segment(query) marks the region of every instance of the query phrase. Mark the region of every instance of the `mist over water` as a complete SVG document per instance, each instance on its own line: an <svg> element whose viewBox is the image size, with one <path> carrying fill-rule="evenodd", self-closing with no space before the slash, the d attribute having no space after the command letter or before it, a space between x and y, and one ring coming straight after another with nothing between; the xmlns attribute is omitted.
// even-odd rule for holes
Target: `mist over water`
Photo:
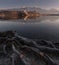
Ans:
<svg viewBox="0 0 59 65"><path fill-rule="evenodd" d="M50 16L46 16L48 17L41 17L35 18L24 20L25 19L13 20L0 20L0 31L6 31L10 30L17 31L17 33L20 33L18 34L24 37L26 37L32 39L42 39L46 40L59 42L59 17L55 16L54 17Z"/></svg>

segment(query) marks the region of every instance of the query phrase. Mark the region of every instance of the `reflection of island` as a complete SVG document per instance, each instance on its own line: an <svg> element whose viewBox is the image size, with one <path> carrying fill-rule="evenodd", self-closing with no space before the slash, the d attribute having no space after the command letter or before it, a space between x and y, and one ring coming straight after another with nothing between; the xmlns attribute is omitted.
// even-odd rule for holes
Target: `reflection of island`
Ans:
<svg viewBox="0 0 59 65"><path fill-rule="evenodd" d="M38 18L36 18L40 21L52 21L50 22L54 21L59 20L59 16L42 16Z"/></svg>

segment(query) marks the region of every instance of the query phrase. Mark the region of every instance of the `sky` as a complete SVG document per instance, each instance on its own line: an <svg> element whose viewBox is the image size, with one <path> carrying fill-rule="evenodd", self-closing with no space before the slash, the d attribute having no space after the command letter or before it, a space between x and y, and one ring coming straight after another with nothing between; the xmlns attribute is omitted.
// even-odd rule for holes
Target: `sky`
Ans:
<svg viewBox="0 0 59 65"><path fill-rule="evenodd" d="M37 6L41 8L47 9L54 8L59 9L59 0L0 0L0 8L3 8L1 9L6 8L15 8L25 6Z"/></svg>

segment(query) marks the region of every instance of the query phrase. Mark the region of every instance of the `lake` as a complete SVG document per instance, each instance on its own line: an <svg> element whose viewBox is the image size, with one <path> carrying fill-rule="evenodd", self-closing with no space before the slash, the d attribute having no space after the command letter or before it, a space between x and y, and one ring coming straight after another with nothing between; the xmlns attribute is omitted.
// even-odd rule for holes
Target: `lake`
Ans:
<svg viewBox="0 0 59 65"><path fill-rule="evenodd" d="M25 20L25 19L11 20L0 20L0 31L4 31L11 30L17 31L17 33L20 33L18 34L24 37L26 37L32 39L42 39L46 40L51 41L59 42L59 17L57 16L51 17L53 16L40 16L42 17L32 18Z"/></svg>

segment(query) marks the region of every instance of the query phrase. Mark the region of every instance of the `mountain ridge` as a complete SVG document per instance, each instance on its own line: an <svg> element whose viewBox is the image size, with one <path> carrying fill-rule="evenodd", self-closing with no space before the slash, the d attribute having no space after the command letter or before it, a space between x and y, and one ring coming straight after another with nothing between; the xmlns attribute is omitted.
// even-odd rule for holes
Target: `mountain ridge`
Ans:
<svg viewBox="0 0 59 65"><path fill-rule="evenodd" d="M59 10L52 8L48 10L42 8L36 7L26 7L22 8L18 8L6 9L7 10L13 11L11 10L18 11L24 11L25 10L30 11L34 11L44 14L42 13L47 14L59 14Z"/></svg>

